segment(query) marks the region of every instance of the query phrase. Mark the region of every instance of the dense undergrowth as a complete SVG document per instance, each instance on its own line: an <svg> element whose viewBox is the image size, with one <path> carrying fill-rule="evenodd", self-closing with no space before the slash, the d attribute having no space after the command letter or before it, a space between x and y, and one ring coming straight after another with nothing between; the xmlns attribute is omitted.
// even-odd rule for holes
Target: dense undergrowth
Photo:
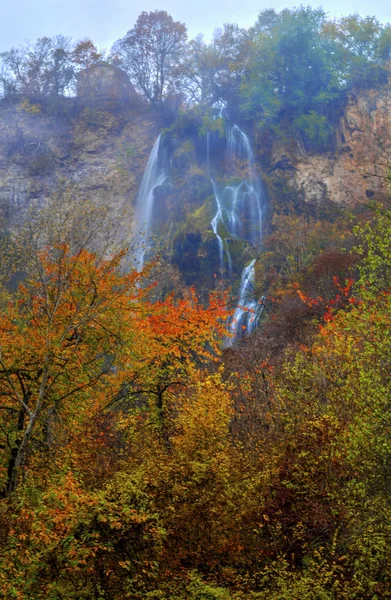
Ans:
<svg viewBox="0 0 391 600"><path fill-rule="evenodd" d="M300 599L389 598L390 570L390 305L389 293L391 260L389 211L381 207L361 218L353 232L348 220L324 223L295 214L278 216L258 271L271 296L260 331L221 353L221 340L228 316L226 297L213 296L205 308L191 289L159 301L151 281L154 264L141 273L120 270L124 254L101 255L85 250L80 217L67 230L68 243L58 237L57 223L76 218L70 209L44 235L33 228L20 245L9 237L2 240L3 272L0 372L0 464L1 490L0 587L3 597L40 600L151 598L231 599L250 598ZM22 281L17 291L11 292L6 277L15 280L15 269ZM40 223L55 220L53 207Z"/></svg>

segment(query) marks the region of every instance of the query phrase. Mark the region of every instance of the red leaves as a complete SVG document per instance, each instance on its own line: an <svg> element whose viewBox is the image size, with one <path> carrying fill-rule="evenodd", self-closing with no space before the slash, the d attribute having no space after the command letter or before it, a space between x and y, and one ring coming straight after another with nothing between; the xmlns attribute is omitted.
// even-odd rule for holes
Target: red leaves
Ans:
<svg viewBox="0 0 391 600"><path fill-rule="evenodd" d="M332 280L337 292L333 297L329 299L319 296L315 297L311 297L303 293L300 289L297 283L293 284L301 301L308 307L315 310L314 311L316 315L322 318L323 321L328 322L332 321L336 311L349 305L356 304L358 300L351 295L355 280L352 278L347 279L344 284L341 284L339 276L333 276ZM319 313L318 309L324 311Z"/></svg>

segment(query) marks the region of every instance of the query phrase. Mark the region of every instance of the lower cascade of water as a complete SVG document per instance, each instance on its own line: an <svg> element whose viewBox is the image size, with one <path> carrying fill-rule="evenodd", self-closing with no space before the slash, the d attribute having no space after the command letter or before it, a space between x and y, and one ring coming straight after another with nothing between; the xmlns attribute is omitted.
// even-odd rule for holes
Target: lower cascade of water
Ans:
<svg viewBox="0 0 391 600"><path fill-rule="evenodd" d="M229 326L229 332L231 336L228 341L228 345L232 345L233 341L241 337L243 333L250 334L256 329L265 306L265 298L263 295L259 301L255 293L254 281L255 277L255 269L256 259L253 259L249 265L244 269L241 278L238 302L234 315Z"/></svg>

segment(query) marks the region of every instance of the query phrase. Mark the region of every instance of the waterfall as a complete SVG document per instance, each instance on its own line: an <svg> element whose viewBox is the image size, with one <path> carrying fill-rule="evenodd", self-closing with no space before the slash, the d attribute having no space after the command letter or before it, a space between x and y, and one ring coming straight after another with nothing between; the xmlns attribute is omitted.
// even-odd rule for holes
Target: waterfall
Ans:
<svg viewBox="0 0 391 600"><path fill-rule="evenodd" d="M254 157L251 145L248 137L237 125L233 125L228 131L227 150L228 160L234 172L238 162L243 164L240 171L241 181L236 185L226 186L225 191L227 198L227 208L229 211L229 220L234 226L231 234L247 240L256 245L261 243L262 229L262 211L261 207L262 197L262 189L259 178L256 171Z"/></svg>
<svg viewBox="0 0 391 600"><path fill-rule="evenodd" d="M213 133L207 131L206 142L207 174L211 181L216 205L216 212L211 222L211 227L217 239L221 277L227 272L229 279L233 277L233 263L229 247L230 236L235 239L248 241L254 246L260 246L262 239L262 204L264 200L262 185L257 173L254 156L249 138L237 124L232 125L226 124L226 144L224 161L225 167L223 173L218 173L216 165L211 174L210 151ZM243 331L250 333L254 331L264 308L264 298L259 302L254 295L254 280L256 259L254 259L242 272L237 306L229 327L232 338L226 343L231 344L240 337ZM220 109L217 117L227 119L225 109Z"/></svg>
<svg viewBox="0 0 391 600"><path fill-rule="evenodd" d="M144 264L145 256L149 248L149 240L152 230L153 213L155 193L156 188L163 184L167 178L167 175L159 160L159 155L161 139L161 133L157 139L150 153L139 191L137 199L136 218L136 232L139 238L140 246L134 254L134 259L136 260L138 268L141 270Z"/></svg>
<svg viewBox="0 0 391 600"><path fill-rule="evenodd" d="M221 234L224 231L234 238L246 240L255 246L261 244L262 228L262 212L263 190L255 166L254 156L248 136L237 125L226 125L226 132L225 179L236 179L235 183L223 184L218 184L216 178L210 174L210 132L207 133L207 173L211 180L216 204L216 212L211 222L212 229L216 236L218 242L221 276L224 277L225 256L227 261L229 277L232 270L231 259L229 255L227 238L222 239ZM222 118L224 113L220 110L219 117Z"/></svg>
<svg viewBox="0 0 391 600"><path fill-rule="evenodd" d="M255 296L254 281L256 259L253 259L249 265L244 269L241 278L238 302L235 312L229 327L229 330L233 337L228 341L230 346L234 341L239 338L244 330L248 334L252 333L256 328L264 308L265 297L263 295L259 302Z"/></svg>
<svg viewBox="0 0 391 600"><path fill-rule="evenodd" d="M258 176L250 140L237 124L229 124L225 109L221 109L217 116L225 121L225 138L218 137L217 131L208 131L206 135L206 174L211 183L216 208L210 222L210 226L217 242L219 266L222 279L226 278L233 281L238 274L237 256L241 251L241 262L249 251L249 246L259 247L261 243L262 205L264 200L262 184ZM172 151L176 142L169 139L162 143L162 136L159 135L150 153L137 197L135 232L144 244L133 254L138 268L142 268L151 247L151 234L157 231L161 221L170 217L161 213L167 208L165 204L159 207L155 201L157 197L157 188L165 183L169 175L175 180L175 169L179 169L175 162L175 155ZM250 334L256 327L264 306L263 300L259 301L254 294L255 259L242 270L237 305L234 316L229 325L229 330L232 336L228 343L232 344L245 331Z"/></svg>
<svg viewBox="0 0 391 600"><path fill-rule="evenodd" d="M217 239L218 243L220 263L221 274L223 277L224 261L224 246L223 241L221 237L218 232L219 223L223 223L223 214L222 207L215 183L213 179L211 179L212 184L215 198L217 207L217 211L214 217L211 222L212 229Z"/></svg>

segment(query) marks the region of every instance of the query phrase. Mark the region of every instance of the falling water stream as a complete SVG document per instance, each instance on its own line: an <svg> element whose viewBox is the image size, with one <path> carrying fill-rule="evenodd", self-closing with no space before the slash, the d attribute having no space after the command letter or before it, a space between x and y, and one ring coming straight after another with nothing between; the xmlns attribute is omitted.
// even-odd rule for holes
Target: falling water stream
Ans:
<svg viewBox="0 0 391 600"><path fill-rule="evenodd" d="M218 244L221 278L227 272L228 278L232 278L232 260L229 248L228 236L235 239L247 240L255 247L261 245L262 227L262 186L256 171L254 156L249 139L237 124L226 126L226 176L233 178L235 182L224 185L218 185L215 178L211 175L210 154L210 132L207 136L207 173L211 180L216 204L216 212L211 222L212 229L217 239ZM243 330L250 334L256 327L264 306L263 301L259 302L255 295L254 285L255 263L255 258L242 272L236 310L229 327L232 337L230 343L242 335Z"/></svg>
<svg viewBox="0 0 391 600"><path fill-rule="evenodd" d="M255 267L256 259L253 259L249 265L242 272L238 302L234 315L229 326L229 331L232 336L227 342L227 345L231 345L238 338L244 330L249 335L255 330L257 326L265 305L265 298L263 295L259 301L255 293L254 285Z"/></svg>
<svg viewBox="0 0 391 600"><path fill-rule="evenodd" d="M165 182L168 176L159 159L159 154L161 142L161 133L157 139L151 151L142 180L137 199L137 215L136 219L137 235L142 238L139 241L139 247L135 253L134 257L137 263L139 269L142 269L149 246L152 229L153 212L155 195L155 190Z"/></svg>

